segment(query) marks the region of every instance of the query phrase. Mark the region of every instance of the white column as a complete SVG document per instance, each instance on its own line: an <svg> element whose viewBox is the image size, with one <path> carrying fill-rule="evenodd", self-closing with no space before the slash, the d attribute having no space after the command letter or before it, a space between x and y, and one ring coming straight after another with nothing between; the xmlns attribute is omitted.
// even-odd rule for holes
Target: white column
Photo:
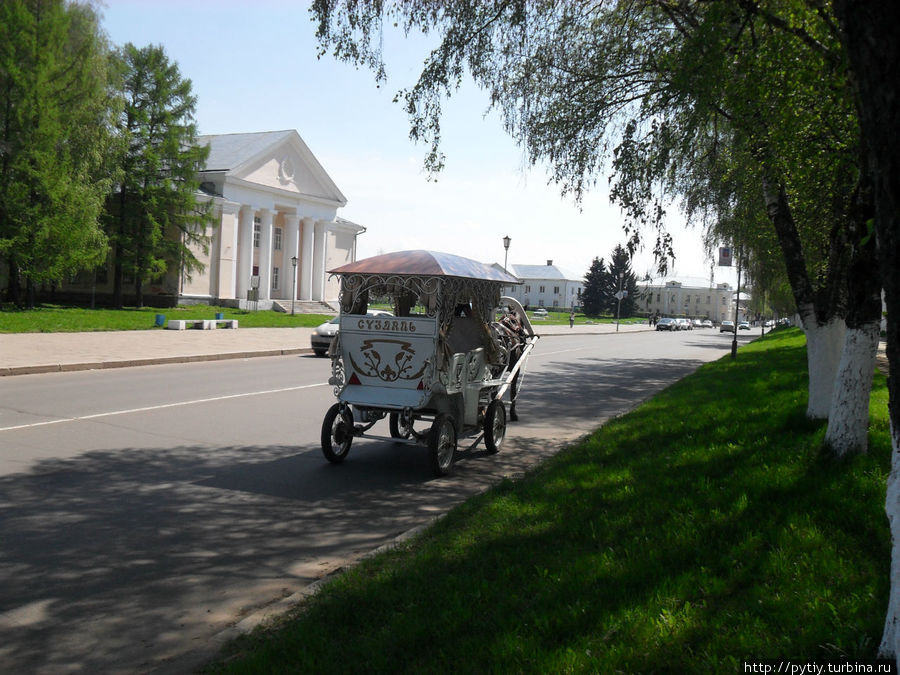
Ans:
<svg viewBox="0 0 900 675"><path fill-rule="evenodd" d="M252 272L253 256L254 252L253 243L253 237L255 209L248 205L243 205L240 210L238 228L237 276L236 281L238 299L246 299L250 284L250 279Z"/></svg>
<svg viewBox="0 0 900 675"><path fill-rule="evenodd" d="M260 223L259 268L259 296L260 300L267 300L271 298L272 256L272 232L274 216L273 212L267 209L263 209L259 211Z"/></svg>
<svg viewBox="0 0 900 675"><path fill-rule="evenodd" d="M241 205L231 202L224 202L222 206L222 211L219 230L218 265L218 285L216 289L216 295L220 298L230 299L238 297L236 285L238 257L238 212Z"/></svg>
<svg viewBox="0 0 900 675"><path fill-rule="evenodd" d="M327 285L327 278L328 256L329 252L328 247L328 235L330 227L335 224L331 221L324 221L322 224L322 239L321 264L322 272L319 278L320 288L320 299L324 301L328 299L326 291Z"/></svg>
<svg viewBox="0 0 900 675"><path fill-rule="evenodd" d="M299 277L300 300L312 300L313 279L314 237L315 219L305 216L302 220L302 232Z"/></svg>
<svg viewBox="0 0 900 675"><path fill-rule="evenodd" d="M285 213L283 217L286 231L285 236L284 260L283 264L285 268L283 278L285 279L283 296L296 301L296 294L298 287L298 280L294 273L299 274L299 257L298 253L299 237L300 218L298 214L289 214ZM298 265L294 267L291 261L292 257L298 257ZM289 297L292 292L295 294L293 298Z"/></svg>
<svg viewBox="0 0 900 675"><path fill-rule="evenodd" d="M313 273L312 296L312 300L324 300L324 287L327 225L325 221L317 221L315 225Z"/></svg>

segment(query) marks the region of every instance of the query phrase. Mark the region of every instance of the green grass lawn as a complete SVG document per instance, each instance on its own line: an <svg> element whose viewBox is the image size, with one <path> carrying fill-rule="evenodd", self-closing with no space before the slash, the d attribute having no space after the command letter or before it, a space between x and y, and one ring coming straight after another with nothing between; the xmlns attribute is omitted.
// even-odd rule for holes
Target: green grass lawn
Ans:
<svg viewBox="0 0 900 675"><path fill-rule="evenodd" d="M504 482L460 506L422 534L335 577L321 592L285 617L230 644L210 672L245 673L567 673L738 673L744 659L781 658L797 660L875 657L888 596L889 532L883 506L890 451L885 378L877 374L873 391L869 454L840 462L820 453L825 425L806 421L806 360L803 334L792 329L774 332L741 349L735 361L728 357L704 366L631 413L611 421L585 441L564 451L521 480Z"/></svg>
<svg viewBox="0 0 900 675"><path fill-rule="evenodd" d="M217 313L223 313L225 319L238 319L240 327L303 327L316 326L331 317L327 315L315 314L298 314L292 315L269 310L251 311L205 305L196 305L167 308L88 309L55 305L44 305L31 310L21 310L9 305L3 305L0 314L0 333L109 331L155 329L156 315L161 314L168 319L213 319Z"/></svg>
<svg viewBox="0 0 900 675"><path fill-rule="evenodd" d="M534 326L547 325L569 325L570 312L548 310L547 317L543 319L536 319L533 310L529 310L527 313ZM582 313L576 313L575 318L575 326L606 323L616 323L616 316L587 316ZM646 324L649 319L642 317L624 317L619 320L622 325L629 324L642 323Z"/></svg>

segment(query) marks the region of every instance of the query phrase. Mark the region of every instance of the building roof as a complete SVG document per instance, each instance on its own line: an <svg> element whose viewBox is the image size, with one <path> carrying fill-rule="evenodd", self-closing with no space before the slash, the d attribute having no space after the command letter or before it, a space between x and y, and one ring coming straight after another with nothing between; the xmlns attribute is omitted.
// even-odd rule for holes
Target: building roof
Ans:
<svg viewBox="0 0 900 675"><path fill-rule="evenodd" d="M293 130L198 136L197 145L209 145L210 151L204 171L229 171L239 166L249 159L255 157L271 146L297 132Z"/></svg>
<svg viewBox="0 0 900 675"><path fill-rule="evenodd" d="M660 286L665 286L671 282L678 282L683 288L704 289L717 288L722 284L728 282L715 281L712 287L710 284L710 278L691 276L673 275L673 276L654 278L649 280L637 279L638 286L650 285L655 287ZM727 284L729 288L731 284Z"/></svg>
<svg viewBox="0 0 900 675"><path fill-rule="evenodd" d="M272 187L280 187L305 195L334 202L339 206L346 206L347 200L298 133L293 129L287 130L198 136L196 144L209 146L209 154L201 174L220 174ZM261 171L273 171L271 177L255 175ZM278 164L277 170L268 166L260 167L275 160Z"/></svg>
<svg viewBox="0 0 900 675"><path fill-rule="evenodd" d="M571 273L567 273L558 267L552 264L550 265L511 265L509 266L513 274L520 279L541 279L567 281L571 281L580 283L584 280L580 277L571 275Z"/></svg>

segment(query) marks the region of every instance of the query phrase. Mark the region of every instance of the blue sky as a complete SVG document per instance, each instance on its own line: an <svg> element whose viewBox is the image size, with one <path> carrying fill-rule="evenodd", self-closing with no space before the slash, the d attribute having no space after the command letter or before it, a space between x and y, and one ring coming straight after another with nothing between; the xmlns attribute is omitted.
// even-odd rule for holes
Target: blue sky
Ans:
<svg viewBox="0 0 900 675"><path fill-rule="evenodd" d="M442 131L446 167L435 181L429 181L422 168L426 147L408 139L408 121L400 105L391 102L396 91L414 83L427 50L425 41L387 35L384 42L389 81L379 89L369 71L335 61L329 54L318 59L313 26L305 3L282 0L181 0L107 0L101 10L104 28L113 44L161 45L191 83L198 100L196 116L202 134L296 129L349 201L338 214L368 228L359 238L359 257L399 250L420 248L448 252L487 262L504 262L503 236L512 237L508 258L510 264L544 264L548 259L580 278L596 255L607 259L615 245L625 241L618 209L609 204L604 177L578 210L570 198L561 198L541 168L528 168L522 152L503 131L498 113L485 114L488 97L469 82L445 104ZM674 226L675 274L709 279L710 270L697 231ZM652 268L652 256L645 252L637 254L632 267L639 276ZM715 268L716 281L733 281L725 268Z"/></svg>

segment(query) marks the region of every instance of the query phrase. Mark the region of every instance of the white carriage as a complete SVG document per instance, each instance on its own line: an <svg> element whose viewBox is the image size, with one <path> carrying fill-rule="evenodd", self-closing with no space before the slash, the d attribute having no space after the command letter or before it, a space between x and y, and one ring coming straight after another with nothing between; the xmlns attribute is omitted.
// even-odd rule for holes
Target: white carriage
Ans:
<svg viewBox="0 0 900 675"><path fill-rule="evenodd" d="M329 271L341 278L341 326L330 350L332 361L332 383L338 401L326 412L321 437L323 454L333 464L344 461L354 439L367 438L427 446L434 473L443 476L452 470L459 437L475 437L472 448L483 438L488 453L498 452L506 434L507 414L502 398L510 391L510 419L516 420L515 403L525 363L538 338L518 301L501 295L503 287L521 283L498 266L489 266L463 257L428 251L404 251L369 258ZM366 316L370 302L390 303L394 316ZM373 425L387 416L390 438L369 433Z"/></svg>

